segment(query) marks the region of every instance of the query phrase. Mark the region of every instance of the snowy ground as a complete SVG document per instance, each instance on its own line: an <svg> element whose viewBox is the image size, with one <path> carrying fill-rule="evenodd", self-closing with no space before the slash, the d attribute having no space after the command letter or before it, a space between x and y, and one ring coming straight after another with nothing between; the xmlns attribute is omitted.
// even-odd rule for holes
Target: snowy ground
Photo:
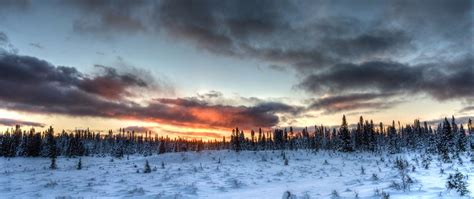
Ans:
<svg viewBox="0 0 474 199"><path fill-rule="evenodd" d="M45 158L0 158L0 198L68 198L72 197L95 198L100 197L123 198L127 197L140 198L246 198L282 198L284 192L288 190L299 198L331 198L334 190L343 198L355 198L357 193L360 198L381 198L375 193L384 191L390 194L390 198L461 198L455 191L448 192L445 187L448 174L453 173L456 169L470 176L468 189L474 192L474 165L465 159L463 166L457 163L441 164L433 159L429 169L422 168L421 161L418 154L411 154L388 156L356 153L348 154L329 152L314 153L309 151L285 151L290 165L285 166L280 151L243 152L215 151L172 153L148 157L136 156L111 161L112 157L82 157L83 170L75 170L79 158L57 158L58 170L48 170L50 160ZM390 188L392 181L399 182L398 171L392 167L396 156L402 156L416 167L414 172L410 171L409 175L416 181L409 192ZM143 173L145 160L149 161L153 171L149 174ZM445 173L440 175L440 168L444 169ZM365 174L361 174L361 167L365 169ZM374 178L372 174L376 174L378 179ZM164 168L160 165L164 161Z"/></svg>

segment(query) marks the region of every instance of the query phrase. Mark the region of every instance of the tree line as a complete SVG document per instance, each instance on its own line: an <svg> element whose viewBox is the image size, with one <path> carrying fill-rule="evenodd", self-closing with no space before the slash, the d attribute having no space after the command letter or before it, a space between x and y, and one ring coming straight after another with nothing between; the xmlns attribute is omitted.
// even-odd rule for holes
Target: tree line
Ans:
<svg viewBox="0 0 474 199"><path fill-rule="evenodd" d="M337 128L333 127L315 126L311 129L305 128L296 132L292 127L286 128L278 128L264 132L260 127L256 133L253 129L247 135L238 128L233 129L229 141L224 137L220 140L215 139L206 141L194 139L190 140L186 139L152 136L151 132L139 133L122 129L115 133L111 130L105 134L88 130L76 130L72 132L63 131L57 134L52 127L42 132L36 132L34 128L24 132L19 125L0 134L0 156L7 157L23 156L28 157L48 157L55 158L59 156L73 157L94 155L99 156L111 156L119 158L134 154L140 154L145 156L170 152L174 152L229 149L237 151L248 150L298 150L303 149L316 151L321 150L330 150L346 152L362 151L377 153L387 152L392 154L407 151L422 151L427 153L438 154L445 161L450 161L458 158L461 153L474 149L474 128L470 118L466 128L461 124L457 124L454 115L449 121L447 117L434 129L426 123L415 120L413 124L402 126L393 121L391 125L386 126L381 123L376 125L371 121L364 120L362 115L354 128L350 128L344 115L341 126Z"/></svg>
<svg viewBox="0 0 474 199"><path fill-rule="evenodd" d="M391 125L385 126L383 123L375 124L371 121L364 120L362 115L355 128L350 128L344 115L343 117L341 127L337 128L330 128L322 126L314 126L312 133L307 127L296 133L292 127L280 129L274 129L273 132L262 132L261 128L256 132L252 130L250 136L246 136L243 131L236 128L232 130L231 138L229 147L235 151L248 150L289 150L308 149L316 151L321 150L331 150L345 152L361 151L366 152L381 153L385 152L393 154L408 151L416 151L433 154L439 154L442 161L449 161L460 158L460 154L469 150L473 150L471 161L474 161L474 127L470 118L466 129L463 124L457 124L454 115L449 121L447 117L434 129L426 123L415 120L413 124L402 126L399 123L397 127L394 120Z"/></svg>

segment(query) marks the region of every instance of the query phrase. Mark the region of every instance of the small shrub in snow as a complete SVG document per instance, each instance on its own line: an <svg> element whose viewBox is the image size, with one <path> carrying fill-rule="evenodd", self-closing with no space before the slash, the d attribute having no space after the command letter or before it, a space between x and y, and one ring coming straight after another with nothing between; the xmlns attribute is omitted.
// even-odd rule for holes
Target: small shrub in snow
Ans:
<svg viewBox="0 0 474 199"><path fill-rule="evenodd" d="M145 165L144 169L144 173L151 173L151 168L147 159Z"/></svg>
<svg viewBox="0 0 474 199"><path fill-rule="evenodd" d="M339 199L340 197L339 193L335 190L333 190L331 194L331 199Z"/></svg>
<svg viewBox="0 0 474 199"><path fill-rule="evenodd" d="M184 189L184 190L187 194L196 195L198 190L198 189L195 184L189 184L191 185L186 185Z"/></svg>
<svg viewBox="0 0 474 199"><path fill-rule="evenodd" d="M414 182L410 176L408 174L408 170L409 164L407 160L397 158L395 161L395 168L398 169L400 175L401 181L401 183L396 183L398 182L393 181L391 187L396 189L399 190L401 189L405 191L406 190L408 189L409 190L411 186Z"/></svg>
<svg viewBox="0 0 474 199"><path fill-rule="evenodd" d="M81 170L82 168L82 162L80 157L78 163L76 167L77 170Z"/></svg>
<svg viewBox="0 0 474 199"><path fill-rule="evenodd" d="M49 168L55 170L53 169L57 169L56 160L56 158L54 157L52 158L51 159L51 163Z"/></svg>
<svg viewBox="0 0 474 199"><path fill-rule="evenodd" d="M329 165L328 161L326 159L323 164L324 165Z"/></svg>
<svg viewBox="0 0 474 199"><path fill-rule="evenodd" d="M429 156L426 157L428 158L423 158L421 163L423 167L423 168L428 169L429 169L429 168L431 161L431 157Z"/></svg>
<svg viewBox="0 0 474 199"><path fill-rule="evenodd" d="M140 188L135 188L131 190L128 191L128 194L135 195L141 195L145 194L145 190L143 188L139 187Z"/></svg>
<svg viewBox="0 0 474 199"><path fill-rule="evenodd" d="M288 166L288 159L286 157L284 160L284 165L287 166Z"/></svg>
<svg viewBox="0 0 474 199"><path fill-rule="evenodd" d="M354 195L355 199L359 199L359 193L356 191L354 191L355 197Z"/></svg>
<svg viewBox="0 0 474 199"><path fill-rule="evenodd" d="M50 181L45 184L44 187L49 188L50 188L54 187L58 185L59 184L55 181L50 180Z"/></svg>
<svg viewBox="0 0 474 199"><path fill-rule="evenodd" d="M468 188L467 190L468 185L464 176L461 172L457 171L454 175L452 174L449 175L446 187L451 190L452 189L456 190L461 196L464 196L468 194L469 192Z"/></svg>
<svg viewBox="0 0 474 199"><path fill-rule="evenodd" d="M293 194L289 191L285 191L283 194L282 199L297 199L296 195Z"/></svg>
<svg viewBox="0 0 474 199"><path fill-rule="evenodd" d="M230 179L227 181L231 188L237 189L243 187L244 185L244 183L234 178L233 178L231 179Z"/></svg>
<svg viewBox="0 0 474 199"><path fill-rule="evenodd" d="M390 194L386 192L382 191L381 196L382 199L389 199L390 198Z"/></svg>
<svg viewBox="0 0 474 199"><path fill-rule="evenodd" d="M380 178L376 175L378 174L373 173L371 179L373 181L378 181L379 179Z"/></svg>

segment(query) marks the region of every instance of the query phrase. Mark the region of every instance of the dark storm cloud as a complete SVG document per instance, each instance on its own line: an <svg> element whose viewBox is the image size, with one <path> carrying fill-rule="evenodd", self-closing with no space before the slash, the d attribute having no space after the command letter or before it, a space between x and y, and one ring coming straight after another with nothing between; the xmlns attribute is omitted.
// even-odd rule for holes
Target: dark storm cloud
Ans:
<svg viewBox="0 0 474 199"><path fill-rule="evenodd" d="M439 100L473 98L473 79L472 48L473 34L472 15L473 17L472 1L466 0L450 1L446 0L414 1L405 0L385 1L278 1L205 0L197 1L186 0L136 1L87 0L61 2L69 9L79 10L78 16L73 22L73 29L80 34L86 33L101 36L113 36L120 32L149 34L153 36L164 33L173 38L220 56L258 60L279 70L293 69L301 80L296 87L313 95L320 96L327 94L350 95L357 92L394 93L400 94L387 96L393 102L401 95L422 93ZM113 85L120 85L114 81L122 81L120 77L112 78L103 77L105 81L101 79L92 79L84 86L73 85L81 91L111 99L121 98L122 94L109 93L108 86L101 88L94 85L104 85L108 82ZM385 104L379 104L373 100L367 99L344 107L351 109L371 106L385 108ZM126 93L126 89L117 87L118 93Z"/></svg>
<svg viewBox="0 0 474 199"><path fill-rule="evenodd" d="M392 107L400 102L399 101L387 100L387 98L393 96L393 93L350 93L352 94L339 95L327 97L319 98L320 99L309 100L310 104L308 107L309 110L322 110L324 114L329 114L349 111L363 109L377 110L381 110L386 109Z"/></svg>
<svg viewBox="0 0 474 199"><path fill-rule="evenodd" d="M51 91L57 89L56 84L60 84L64 87L73 87L82 92L99 95L105 98L112 99L118 99L126 95L132 95L126 90L131 87L145 87L149 86L146 81L142 79L135 74L128 73L122 74L118 73L114 68L102 66L96 66L104 70L103 72L93 76L86 75L77 71L74 67L54 66L47 62L33 57L5 53L0 56L0 75L1 79L0 82L4 83L3 88L17 88L14 84L18 84L18 92L24 90L25 93L30 92L27 90L32 89L36 86L45 88L52 87ZM64 92L68 92L66 89Z"/></svg>
<svg viewBox="0 0 474 199"><path fill-rule="evenodd" d="M44 127L45 125L45 124L34 122L20 120L4 118L0 118L0 125L7 126L11 126L20 125L25 126L40 127Z"/></svg>
<svg viewBox="0 0 474 199"><path fill-rule="evenodd" d="M312 21L307 21L301 13L309 13L302 6L289 1L257 1L253 2L231 1L203 1L191 3L185 0L183 1L163 1L159 6L157 17L160 22L160 26L170 33L174 37L190 41L207 50L214 53L240 57L250 57L272 62L289 64L302 71L318 69L349 58L358 59L398 52L410 46L411 37L401 30L364 21L353 17L343 16L325 16ZM318 5L311 2L300 2L310 8Z"/></svg>
<svg viewBox="0 0 474 199"><path fill-rule="evenodd" d="M104 34L111 34L118 31L129 33L134 33L146 31L146 27L140 16L144 14L139 10L143 8L145 2L152 3L152 1L134 0L133 1L127 0L74 0L62 2L62 4L79 9L83 14L73 22L73 30L80 33L89 33L103 35Z"/></svg>
<svg viewBox="0 0 474 199"><path fill-rule="evenodd" d="M472 57L464 57L459 60L455 60L451 62L439 63L433 63L417 65L409 65L395 62L383 61L378 61L366 62L359 64L339 64L324 72L307 76L298 86L307 91L315 93L335 93L353 91L375 90L381 92L402 93L406 92L413 93L424 93L430 95L439 100L470 98L474 97L474 64Z"/></svg>
<svg viewBox="0 0 474 199"><path fill-rule="evenodd" d="M452 73L447 72L449 65L437 60L445 60L472 52L473 18L472 1L466 0L446 1L448 0L420 1L399 0L387 2L359 1L355 2L339 1L248 1L230 0L226 1L212 0L193 1L187 0L137 1L104 1L72 1L65 4L80 9L83 15L73 23L76 31L111 35L117 32L146 32L150 34L157 34L161 31L176 39L191 43L200 49L219 55L260 60L281 71L286 67L294 69L303 77L300 87L313 93L346 89L362 90L372 88L380 92L391 92L412 93L421 89L427 89L422 92L438 99L454 99L468 95L465 85L472 82L466 82L462 71L471 74L469 65ZM354 73L366 73L361 83L353 83L354 78L338 79L328 76L346 71ZM440 75L445 80L452 80L464 86L459 89L440 81L433 81L431 75ZM323 85L313 85L311 81L316 78L330 78L330 83L318 82ZM421 80L414 77L413 73L422 75ZM436 89L426 83L435 83ZM378 64L379 69L368 65ZM426 67L427 62L434 67ZM352 86L344 86L352 82ZM352 77L349 73L344 76ZM453 80L458 77L462 79Z"/></svg>
<svg viewBox="0 0 474 199"><path fill-rule="evenodd" d="M145 105L140 105L121 96L128 93L126 88L135 86L140 87L147 87L148 83L136 75L127 73L123 74L117 72L113 67L97 66L104 70L97 75L90 75L84 74L71 67L55 66L45 61L33 57L10 54L1 54L0 59L0 108L19 111L49 114L62 114L74 116L90 116L141 120L169 124L210 128L228 128L239 126L245 128L258 127L271 127L279 123L279 118L275 113L283 112L288 113L297 113L296 108L280 103L262 103L252 106L212 105L205 101L194 98L158 98ZM208 97L220 97L219 92L210 92Z"/></svg>
<svg viewBox="0 0 474 199"><path fill-rule="evenodd" d="M457 60L436 61L445 56L458 57L472 52L472 6L470 1L423 1L419 2L405 1L381 2L374 4L367 2L356 2L363 12L351 11L348 4L306 1L296 3L288 1L211 1L198 2L180 1L163 1L160 5L157 14L161 27L177 38L189 41L213 53L239 57L247 57L292 66L306 78L298 86L312 93L365 91L371 89L383 93L389 92L410 93L422 92L440 100L472 97L472 56L468 55ZM419 56L428 61L423 63L404 64L409 59L399 60L408 56ZM326 7L334 12L320 15L311 11L318 11L318 7ZM437 44L433 41L442 41Z"/></svg>
<svg viewBox="0 0 474 199"><path fill-rule="evenodd" d="M177 39L191 42L198 47L216 54L237 57L247 57L279 64L290 65L300 71L312 71L329 66L342 60L361 59L391 55L397 55L412 47L412 36L406 33L404 28L385 25L379 20L369 20L364 16L352 16L340 14L325 15L314 18L313 13L327 12L316 8L329 6L328 2L306 1L295 2L291 1L242 1L234 0L224 1L208 0L200 1L178 0L168 0L156 2L150 1L73 1L64 4L81 9L82 17L74 21L74 29L79 32L95 33L101 36L105 33L110 36L117 32L146 32L153 34L162 30ZM386 9L386 4L379 4L378 9Z"/></svg>
<svg viewBox="0 0 474 199"><path fill-rule="evenodd" d="M92 78L84 78L78 85L78 87L84 90L84 91L100 95L109 99L118 99L126 95L130 96L133 93L126 91L130 87L150 87L149 83L137 74L127 73L121 74L114 68L100 65L96 65L96 67L101 69L104 71L101 74Z"/></svg>

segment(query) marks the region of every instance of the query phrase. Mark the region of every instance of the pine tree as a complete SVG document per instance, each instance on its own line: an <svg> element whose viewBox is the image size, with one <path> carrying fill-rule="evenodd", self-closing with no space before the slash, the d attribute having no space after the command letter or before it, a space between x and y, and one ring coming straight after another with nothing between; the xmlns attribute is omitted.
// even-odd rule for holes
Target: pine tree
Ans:
<svg viewBox="0 0 474 199"><path fill-rule="evenodd" d="M395 122L393 120L392 122L392 127L391 125L388 129L388 151L393 154L395 153L399 153L400 151L399 144L399 140L395 126Z"/></svg>
<svg viewBox="0 0 474 199"><path fill-rule="evenodd" d="M454 174L455 175L451 174L449 175L448 180L446 185L448 189L454 189L462 196L466 196L469 192L468 188L467 190L468 185L465 178L464 179L464 175L458 171Z"/></svg>
<svg viewBox="0 0 474 199"><path fill-rule="evenodd" d="M50 127L47 131L45 135L45 141L43 149L43 156L49 157L52 158L57 156L57 149L56 140L54 136L54 131L52 127Z"/></svg>
<svg viewBox="0 0 474 199"><path fill-rule="evenodd" d="M352 152L353 150L351 143L351 136L349 131L348 126L345 115L343 115L342 124L340 129L340 133L341 141L342 141L340 150L344 152Z"/></svg>
<svg viewBox="0 0 474 199"><path fill-rule="evenodd" d="M440 154L443 161L448 162L450 161L450 153L453 152L453 144L454 134L453 134L451 126L446 117L445 120L444 120L440 139L438 143L438 151Z"/></svg>
<svg viewBox="0 0 474 199"><path fill-rule="evenodd" d="M158 154L162 154L166 152L165 142L166 141L162 140L161 139L159 147L159 151Z"/></svg>

